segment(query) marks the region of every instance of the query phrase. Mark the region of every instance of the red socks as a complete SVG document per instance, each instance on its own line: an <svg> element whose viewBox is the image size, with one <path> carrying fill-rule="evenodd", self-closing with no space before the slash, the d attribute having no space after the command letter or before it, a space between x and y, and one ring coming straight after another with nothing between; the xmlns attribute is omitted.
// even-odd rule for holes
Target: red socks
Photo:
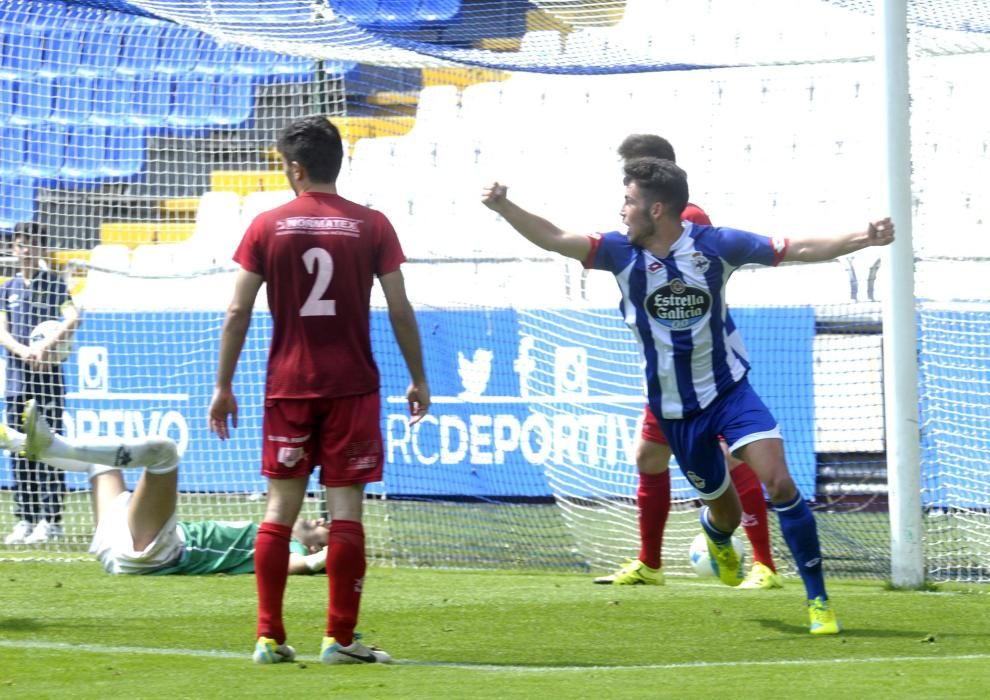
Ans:
<svg viewBox="0 0 990 700"><path fill-rule="evenodd" d="M641 474L637 494L637 501L641 547L639 560L650 568L660 568L662 563L662 547L663 535L670 508L671 483L669 469L659 474Z"/></svg>
<svg viewBox="0 0 990 700"><path fill-rule="evenodd" d="M256 539L254 555L258 604L258 615L257 636L275 639L280 644L287 640L282 617L283 597L288 575L289 547L291 528L277 523L263 522L259 527Z"/></svg>
<svg viewBox="0 0 990 700"><path fill-rule="evenodd" d="M767 507L762 486L756 474L748 464L740 463L730 472L730 476L739 496L743 510L742 525L752 546L754 561L763 564L775 572L771 550L767 514Z"/></svg>
<svg viewBox="0 0 990 700"><path fill-rule="evenodd" d="M362 523L355 521L333 520L330 526L326 567L329 585L329 596L327 630L327 636L334 637L339 644L346 646L352 643L354 630L357 622L364 576L366 570L365 539Z"/></svg>

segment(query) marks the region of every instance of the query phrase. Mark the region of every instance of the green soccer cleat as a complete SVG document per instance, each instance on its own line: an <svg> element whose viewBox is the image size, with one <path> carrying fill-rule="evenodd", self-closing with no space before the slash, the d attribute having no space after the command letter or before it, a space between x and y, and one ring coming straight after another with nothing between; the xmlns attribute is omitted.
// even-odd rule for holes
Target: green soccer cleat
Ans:
<svg viewBox="0 0 990 700"><path fill-rule="evenodd" d="M738 587L741 589L778 589L783 587L783 580L781 576L765 565L759 562L755 562L752 567L749 573Z"/></svg>
<svg viewBox="0 0 990 700"><path fill-rule="evenodd" d="M639 560L630 560L616 572L606 576L594 578L594 584L621 585L664 585L665 581L662 567L654 568L648 566Z"/></svg>
<svg viewBox="0 0 990 700"><path fill-rule="evenodd" d="M320 656L321 662L328 665L345 664L380 663L390 664L393 660L389 654L381 650L366 646L359 641L360 637L356 632L352 644L345 646L341 645L332 637L324 637L321 647Z"/></svg>
<svg viewBox="0 0 990 700"><path fill-rule="evenodd" d="M828 602L820 597L808 601L808 606L810 621L810 627L809 632L814 635L830 635L839 634L842 628L840 623L837 620L834 612Z"/></svg>
<svg viewBox="0 0 990 700"><path fill-rule="evenodd" d="M709 553L722 583L734 587L739 586L743 579L744 573L741 559L734 547L731 539L722 545L716 544L702 527L707 544Z"/></svg>
<svg viewBox="0 0 990 700"><path fill-rule="evenodd" d="M41 460L43 455L53 443L53 434L49 425L42 414L35 399L30 399L25 404L22 416L23 427L25 434L25 440L23 448L23 453L26 458L33 461Z"/></svg>
<svg viewBox="0 0 990 700"><path fill-rule="evenodd" d="M292 662L295 658L295 652L294 648L286 644L280 644L274 639L266 637L259 637L256 644L252 657L254 662L258 664L272 664L284 662Z"/></svg>

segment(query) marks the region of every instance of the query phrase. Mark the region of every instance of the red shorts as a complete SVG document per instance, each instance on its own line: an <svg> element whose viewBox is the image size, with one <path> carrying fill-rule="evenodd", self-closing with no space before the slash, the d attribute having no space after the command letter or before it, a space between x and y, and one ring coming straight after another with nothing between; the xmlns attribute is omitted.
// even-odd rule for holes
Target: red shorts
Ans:
<svg viewBox="0 0 990 700"><path fill-rule="evenodd" d="M263 423L262 475L276 479L307 477L316 466L320 466L320 484L332 487L379 481L383 478L383 446L380 424L380 398L378 392L358 396L312 399L266 399Z"/></svg>
<svg viewBox="0 0 990 700"><path fill-rule="evenodd" d="M665 445L669 444L656 418L647 404L644 408L643 422L641 432L641 439L645 441Z"/></svg>

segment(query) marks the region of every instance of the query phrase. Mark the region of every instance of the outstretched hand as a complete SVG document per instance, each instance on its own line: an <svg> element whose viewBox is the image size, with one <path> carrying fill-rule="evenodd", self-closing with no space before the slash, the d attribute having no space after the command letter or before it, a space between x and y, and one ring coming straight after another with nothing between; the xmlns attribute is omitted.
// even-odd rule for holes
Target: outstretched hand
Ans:
<svg viewBox="0 0 990 700"><path fill-rule="evenodd" d="M501 205L506 201L507 191L508 187L497 182L491 184L483 188L482 195L482 203L489 208L493 210L498 211Z"/></svg>
<svg viewBox="0 0 990 700"><path fill-rule="evenodd" d="M887 217L870 223L867 230L869 245L874 246L883 246L892 243L895 237L895 228L889 216Z"/></svg>

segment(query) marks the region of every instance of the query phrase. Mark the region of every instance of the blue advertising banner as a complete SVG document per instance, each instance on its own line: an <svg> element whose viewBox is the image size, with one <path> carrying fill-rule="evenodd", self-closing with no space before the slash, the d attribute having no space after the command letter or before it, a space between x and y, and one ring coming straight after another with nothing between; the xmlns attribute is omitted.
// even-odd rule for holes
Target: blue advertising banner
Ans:
<svg viewBox="0 0 990 700"><path fill-rule="evenodd" d="M384 311L372 312L373 344L382 375L382 427L386 453L386 480L368 490L396 497L451 497L493 499L545 499L563 493L576 497L632 497L635 490L634 448L644 405L637 347L614 309L538 310L422 310L418 314L434 405L420 424L409 426L405 394L408 376ZM166 435L176 440L181 451L180 490L263 493L266 484L259 473L265 359L272 325L268 314L255 315L235 380L241 420L230 441L222 442L207 430L206 412L211 398L222 317L220 312L90 313L77 333L74 354L66 363L66 434L76 437ZM799 488L807 498L814 495L812 342L815 316L810 308L764 310L742 309L732 312L754 356L751 380L780 420L787 436L806 435L808 439L787 441L788 459ZM0 486L12 484L9 460L0 460ZM690 496L690 488L675 470L675 488ZM73 473L70 487L85 487L85 477Z"/></svg>

